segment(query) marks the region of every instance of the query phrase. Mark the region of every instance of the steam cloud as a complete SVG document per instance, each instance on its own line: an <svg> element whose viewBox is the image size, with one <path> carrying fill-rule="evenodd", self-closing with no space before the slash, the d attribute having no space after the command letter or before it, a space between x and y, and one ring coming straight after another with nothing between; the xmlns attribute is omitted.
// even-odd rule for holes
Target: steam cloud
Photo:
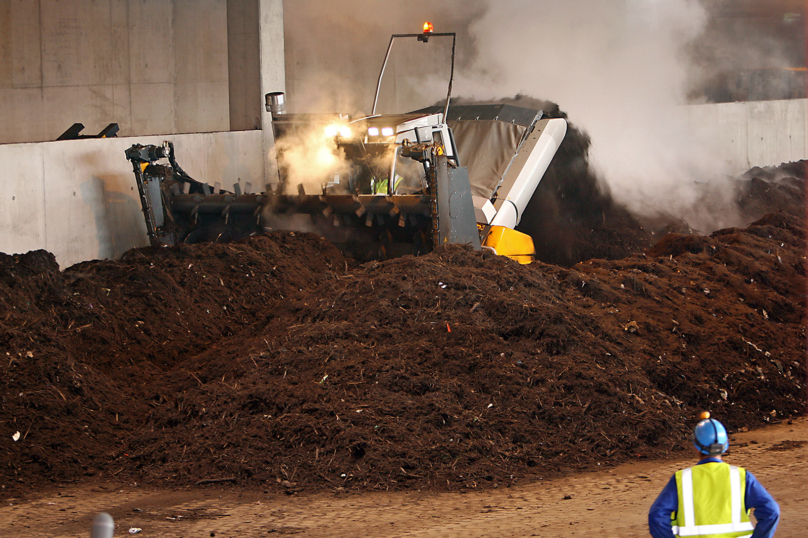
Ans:
<svg viewBox="0 0 808 538"><path fill-rule="evenodd" d="M719 8L713 10L704 32L687 46L687 50L693 64L690 74L689 88L691 100L713 100L719 102L738 100L777 99L804 98L806 89L805 74L798 69L806 66L805 29L805 5L800 9L799 2L752 3L751 7L756 17L729 16Z"/></svg>
<svg viewBox="0 0 808 538"><path fill-rule="evenodd" d="M688 67L682 48L702 31L708 17L702 6L691 0L639 0L611 1L585 0L569 3L510 0L507 9L490 9L471 25L471 35L476 39L477 57L470 72L466 71L457 85L458 92L484 98L525 93L557 101L573 121L591 136L590 161L610 186L612 195L636 213L647 214L666 212L681 216L699 228L717 226L689 210L701 194L697 182L723 182L723 162L710 151L708 142L696 139L684 104ZM484 83L496 79L496 86Z"/></svg>
<svg viewBox="0 0 808 538"><path fill-rule="evenodd" d="M292 182L285 182L284 187L287 193L296 193L297 186L301 184L307 193L318 193L329 180L333 181L340 178L347 178L350 166L343 151L338 146L334 136L327 136L325 132L325 125L316 124L279 138L276 143L278 162L286 177L293 178Z"/></svg>

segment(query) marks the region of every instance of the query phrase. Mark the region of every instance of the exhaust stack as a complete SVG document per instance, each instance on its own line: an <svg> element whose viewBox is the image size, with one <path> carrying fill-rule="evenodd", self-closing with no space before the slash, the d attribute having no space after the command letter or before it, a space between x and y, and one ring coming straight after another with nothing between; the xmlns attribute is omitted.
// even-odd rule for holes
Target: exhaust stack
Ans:
<svg viewBox="0 0 808 538"><path fill-rule="evenodd" d="M277 116L286 114L286 107L285 94L282 92L273 92L265 94L265 104L266 110L272 114L273 118Z"/></svg>

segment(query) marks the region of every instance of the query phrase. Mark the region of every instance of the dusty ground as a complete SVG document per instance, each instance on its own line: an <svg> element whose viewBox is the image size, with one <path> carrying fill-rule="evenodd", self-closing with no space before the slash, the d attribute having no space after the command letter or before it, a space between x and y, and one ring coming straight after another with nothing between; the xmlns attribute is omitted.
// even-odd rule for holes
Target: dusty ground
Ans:
<svg viewBox="0 0 808 538"><path fill-rule="evenodd" d="M351 494L279 495L260 491L211 486L191 489L165 490L115 483L51 488L23 499L7 497L0 508L0 537L24 536L32 538L86 536L96 511L110 512L117 524L115 536L124 535L133 527L142 529L141 537L156 536L166 538L214 536L218 537L267 536L294 534L310 537L358 536L490 537L531 536L607 536L638 537L647 536L645 519L648 507L674 471L689 463L687 459L631 462L612 468L481 492L457 493L396 492ZM808 470L808 423L804 418L732 436L732 447L726 461L749 468L781 504L782 516L777 538L802 538L808 525L808 494L804 488Z"/></svg>

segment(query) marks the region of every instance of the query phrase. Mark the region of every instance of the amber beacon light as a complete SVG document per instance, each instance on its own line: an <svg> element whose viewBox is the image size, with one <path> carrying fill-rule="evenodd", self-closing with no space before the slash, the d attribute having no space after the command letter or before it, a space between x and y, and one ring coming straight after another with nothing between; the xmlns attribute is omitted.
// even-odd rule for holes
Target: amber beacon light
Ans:
<svg viewBox="0 0 808 538"><path fill-rule="evenodd" d="M423 26L423 32L426 33L432 33L433 31L433 24L430 22L425 22Z"/></svg>

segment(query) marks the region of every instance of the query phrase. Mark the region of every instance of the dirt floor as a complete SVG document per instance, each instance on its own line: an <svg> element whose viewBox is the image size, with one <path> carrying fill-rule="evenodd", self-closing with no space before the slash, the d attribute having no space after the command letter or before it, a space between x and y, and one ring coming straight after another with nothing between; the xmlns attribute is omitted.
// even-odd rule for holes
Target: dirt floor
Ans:
<svg viewBox="0 0 808 538"><path fill-rule="evenodd" d="M632 219L599 219L605 228L587 229L588 220L571 227L572 257L557 265L540 262L524 266L505 258L455 245L423 256L360 264L346 258L327 241L308 233L274 232L234 243L134 249L117 261L88 261L61 271L51 254L41 251L0 257L0 467L0 498L31 496L59 485L80 489L83 484L134 483L151 488L205 486L212 481L275 496L372 492L490 492L623 463L687 455L689 433L700 410L709 409L735 433L806 413L804 162L769 170L755 170L739 181L736 199L747 224L706 235L670 233L657 242ZM622 246L597 259L604 251L595 237Z"/></svg>
<svg viewBox="0 0 808 538"><path fill-rule="evenodd" d="M0 536L13 536L67 538L87 536L93 517L101 510L111 513L116 523L116 535L126 535L129 529L141 529L139 536L158 536L164 538L216 536L222 538L273 536L296 534L309 537L360 536L489 537L564 536L603 536L647 537L647 510L672 473L693 461L677 458L657 461L634 461L611 468L489 490L437 493L425 491L278 495L264 490L215 485L183 489L156 489L130 483L100 481L79 486L54 486L24 498L8 498L0 508ZM808 424L804 418L733 436L726 461L747 467L780 503L782 514L777 534L778 538L800 538L808 527L808 496L803 485L808 472Z"/></svg>

